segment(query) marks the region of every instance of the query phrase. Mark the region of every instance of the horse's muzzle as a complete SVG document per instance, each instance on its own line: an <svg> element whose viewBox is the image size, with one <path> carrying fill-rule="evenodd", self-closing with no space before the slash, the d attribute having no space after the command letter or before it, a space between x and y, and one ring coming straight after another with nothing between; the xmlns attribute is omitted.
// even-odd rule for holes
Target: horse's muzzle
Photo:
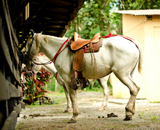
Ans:
<svg viewBox="0 0 160 130"><path fill-rule="evenodd" d="M21 59L21 62L25 64L27 67L27 65L31 65L31 61L28 54L24 54Z"/></svg>

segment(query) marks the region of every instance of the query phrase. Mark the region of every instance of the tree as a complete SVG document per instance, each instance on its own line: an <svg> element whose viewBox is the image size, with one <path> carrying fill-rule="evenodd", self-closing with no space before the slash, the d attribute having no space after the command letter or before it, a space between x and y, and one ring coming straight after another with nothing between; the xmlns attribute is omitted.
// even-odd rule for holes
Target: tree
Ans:
<svg viewBox="0 0 160 130"><path fill-rule="evenodd" d="M65 36L70 38L71 37L73 36L74 32L75 31L79 33L81 37L86 38L84 39L89 39L93 37L93 35L100 31L101 35L106 35L111 32L112 33L118 34L122 34L122 18L121 14L115 13L114 14L113 10L129 10L148 9L159 9L160 7L160 0L86 0L83 6L78 13L76 18L74 19L66 33Z"/></svg>

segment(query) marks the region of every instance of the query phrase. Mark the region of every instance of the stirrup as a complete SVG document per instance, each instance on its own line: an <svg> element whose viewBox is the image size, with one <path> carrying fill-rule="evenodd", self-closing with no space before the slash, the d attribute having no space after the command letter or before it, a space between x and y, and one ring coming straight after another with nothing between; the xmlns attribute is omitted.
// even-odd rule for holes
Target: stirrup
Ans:
<svg viewBox="0 0 160 130"><path fill-rule="evenodd" d="M90 85L90 84L89 80L85 80L85 83L86 87Z"/></svg>
<svg viewBox="0 0 160 130"><path fill-rule="evenodd" d="M77 77L76 80L77 87L81 86L79 85L81 84L79 79Z"/></svg>

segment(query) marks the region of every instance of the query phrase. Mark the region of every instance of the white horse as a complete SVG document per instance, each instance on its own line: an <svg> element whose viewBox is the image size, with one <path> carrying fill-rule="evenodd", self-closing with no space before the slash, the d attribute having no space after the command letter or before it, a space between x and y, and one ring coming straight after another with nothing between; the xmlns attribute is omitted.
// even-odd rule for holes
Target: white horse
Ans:
<svg viewBox="0 0 160 130"><path fill-rule="evenodd" d="M125 114L125 119L123 120L131 120L133 115L135 114L135 103L136 97L140 88L133 80L132 77L133 71L135 70L137 63L138 65L138 69L140 73L142 69L142 48L140 44L138 42L134 41L134 43L126 39L119 36L109 38L103 39L102 43L103 45L97 53L94 53L96 60L96 65L92 61L92 57L90 53L85 53L84 56L84 63L82 72L83 76L87 79L99 79L106 76L112 72L113 72L122 83L127 86L130 92L130 98L125 108L126 113ZM52 36L44 35L40 33L36 34L35 32L33 35L28 38L27 44L27 48L26 52L30 59L33 59L40 52L41 52L46 55L49 59L54 61L55 62L55 66L58 72L63 79L69 93L71 99L73 110L73 115L69 122L69 123L73 123L77 121L77 119L79 112L77 100L77 90L74 90L69 87L69 83L71 82L71 77L73 76L73 72L72 65L73 67L74 54L67 45L69 39L65 38L60 38Z"/></svg>
<svg viewBox="0 0 160 130"><path fill-rule="evenodd" d="M70 99L69 94L66 87L65 86L64 82L60 75L58 73L53 63L54 62L52 62L48 64L44 64L42 63L47 63L49 60L50 62L49 58L44 55L40 55L42 56L38 56L35 58L37 63L39 63L39 65L36 64L36 62L33 66L33 70L31 70L35 73L33 74L37 74L39 70L43 68L44 69L46 70L55 76L58 83L63 86L63 87L65 94L67 102L67 107L65 111L63 112L68 112L72 111L71 103ZM105 110L106 107L108 102L108 96L109 94L107 85L107 81L109 77L109 74L108 76L98 79L97 79L100 85L104 91L104 96L102 104L100 108L99 109L100 111ZM90 82L94 80L89 80Z"/></svg>

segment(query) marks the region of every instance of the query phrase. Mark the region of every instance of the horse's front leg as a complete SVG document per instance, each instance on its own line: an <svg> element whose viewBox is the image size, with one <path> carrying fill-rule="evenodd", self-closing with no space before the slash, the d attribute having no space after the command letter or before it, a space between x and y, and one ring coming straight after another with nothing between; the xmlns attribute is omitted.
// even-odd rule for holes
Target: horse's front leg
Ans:
<svg viewBox="0 0 160 130"><path fill-rule="evenodd" d="M69 122L67 123L73 123L77 122L77 119L79 112L77 98L77 90L73 90L73 89L69 87L69 84L65 84L69 93L70 98L72 103L73 111L73 115Z"/></svg>

